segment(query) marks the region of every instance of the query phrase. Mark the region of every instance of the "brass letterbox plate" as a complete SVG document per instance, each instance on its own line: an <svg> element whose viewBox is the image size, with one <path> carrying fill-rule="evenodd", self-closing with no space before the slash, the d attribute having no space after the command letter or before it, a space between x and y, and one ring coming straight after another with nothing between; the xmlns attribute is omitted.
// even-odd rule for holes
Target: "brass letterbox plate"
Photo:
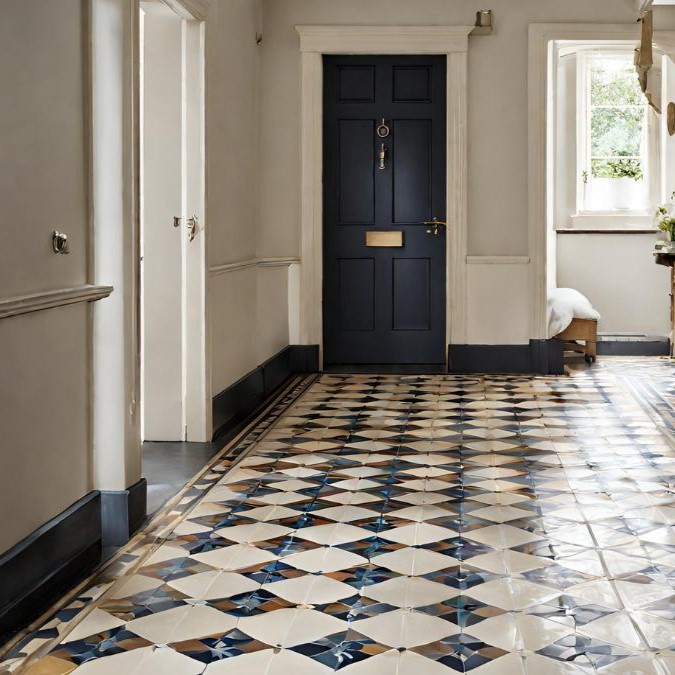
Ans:
<svg viewBox="0 0 675 675"><path fill-rule="evenodd" d="M403 247L403 231L366 231L366 247Z"/></svg>

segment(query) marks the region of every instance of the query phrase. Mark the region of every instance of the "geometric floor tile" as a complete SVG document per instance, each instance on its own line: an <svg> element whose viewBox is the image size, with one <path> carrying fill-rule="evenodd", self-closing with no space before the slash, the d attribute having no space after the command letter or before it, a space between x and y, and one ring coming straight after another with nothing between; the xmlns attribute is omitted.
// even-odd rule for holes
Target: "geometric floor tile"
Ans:
<svg viewBox="0 0 675 675"><path fill-rule="evenodd" d="M238 627L239 630L270 646L287 648L306 643L337 633L346 632L348 626L346 622L324 613L308 608L284 608L240 619Z"/></svg>
<svg viewBox="0 0 675 675"><path fill-rule="evenodd" d="M387 604L403 608L417 608L442 602L458 596L460 591L444 584L436 583L420 577L408 576L399 576L373 585L362 587L361 595Z"/></svg>
<svg viewBox="0 0 675 675"><path fill-rule="evenodd" d="M211 607L200 605L186 605L138 618L127 623L126 630L157 644L167 644L212 635L226 633L236 626L238 619L233 616L223 613Z"/></svg>
<svg viewBox="0 0 675 675"><path fill-rule="evenodd" d="M266 674L429 675L458 672L486 675L612 674L675 675L675 446L675 368L659 359L603 359L592 368L565 377L426 375L330 375L298 377L227 447L105 567L57 605L37 631L23 633L3 652L0 670L37 675L151 673L166 675L262 673Z"/></svg>
<svg viewBox="0 0 675 675"><path fill-rule="evenodd" d="M445 620L411 609L397 609L377 616L355 621L349 626L352 630L365 635L384 645L398 649L414 647L436 641L449 635L458 632L457 626Z"/></svg>

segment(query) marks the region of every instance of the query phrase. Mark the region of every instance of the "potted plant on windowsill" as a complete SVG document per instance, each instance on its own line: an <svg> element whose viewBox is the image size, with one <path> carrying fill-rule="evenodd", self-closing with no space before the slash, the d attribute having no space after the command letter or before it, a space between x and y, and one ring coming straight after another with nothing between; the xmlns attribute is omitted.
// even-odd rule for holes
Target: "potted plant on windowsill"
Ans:
<svg viewBox="0 0 675 675"><path fill-rule="evenodd" d="M669 202L658 207L655 216L654 221L657 228L665 234L665 242L656 245L656 249L663 253L675 253L675 193L674 191Z"/></svg>

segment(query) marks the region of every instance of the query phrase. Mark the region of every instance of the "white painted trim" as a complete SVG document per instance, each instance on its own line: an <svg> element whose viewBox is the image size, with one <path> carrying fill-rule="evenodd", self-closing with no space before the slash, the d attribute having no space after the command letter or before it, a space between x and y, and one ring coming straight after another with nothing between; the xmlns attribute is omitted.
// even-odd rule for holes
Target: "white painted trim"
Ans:
<svg viewBox="0 0 675 675"><path fill-rule="evenodd" d="M258 266L263 268L284 267L288 267L293 264L296 264L300 262L300 258L296 257L270 257L266 258L260 258L258 261Z"/></svg>
<svg viewBox="0 0 675 675"><path fill-rule="evenodd" d="M209 8L210 0L161 0L179 16L186 20L204 21L207 16Z"/></svg>
<svg viewBox="0 0 675 675"><path fill-rule="evenodd" d="M217 276L228 273L256 267L287 267L292 264L296 264L300 262L300 258L294 257L270 257L266 258L254 258L213 266L209 268L209 276Z"/></svg>
<svg viewBox="0 0 675 675"><path fill-rule="evenodd" d="M548 78L550 66L549 53L551 43L556 40L593 41L616 41L637 40L636 24L530 24L529 29L528 102L529 136L529 173L528 250L531 261L531 317L530 336L535 339L547 339L547 233L550 224L547 188L547 175L550 170L547 149L547 109L549 101ZM665 34L661 33L661 38L665 40Z"/></svg>
<svg viewBox="0 0 675 675"><path fill-rule="evenodd" d="M107 297L113 292L113 287L105 285L84 284L79 286L46 291L0 299L0 319L77 303L96 301Z"/></svg>
<svg viewBox="0 0 675 675"><path fill-rule="evenodd" d="M299 344L320 344L320 363L323 359L322 318L322 118L323 54L441 54L447 57L447 217L450 224L447 239L447 343L466 343L468 321L466 264L467 220L467 69L468 37L474 27L468 26L295 26L300 37L301 67L301 265L299 309Z"/></svg>
<svg viewBox="0 0 675 675"><path fill-rule="evenodd" d="M453 52L468 52L468 36L476 26L380 26L328 25L297 25L296 29L300 36L300 52L313 52L323 54L447 54Z"/></svg>
<svg viewBox="0 0 675 675"><path fill-rule="evenodd" d="M485 265L526 265L530 263L530 256L467 256L466 259L467 264L472 265L476 265L480 264Z"/></svg>

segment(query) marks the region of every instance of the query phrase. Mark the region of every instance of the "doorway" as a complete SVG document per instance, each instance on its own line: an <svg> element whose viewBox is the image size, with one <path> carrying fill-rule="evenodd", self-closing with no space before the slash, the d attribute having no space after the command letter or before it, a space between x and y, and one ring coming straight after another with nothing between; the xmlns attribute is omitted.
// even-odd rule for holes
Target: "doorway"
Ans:
<svg viewBox="0 0 675 675"><path fill-rule="evenodd" d="M444 371L446 362L446 64L445 56L324 56L323 136L324 140L323 193L323 315L324 363L326 367L374 366L381 367L406 366L427 371Z"/></svg>
<svg viewBox="0 0 675 675"><path fill-rule="evenodd" d="M204 161L203 131L204 105L203 51L203 22L187 20L161 1L140 2L140 170L141 256L141 420L142 439L152 441L210 441L206 369L205 308Z"/></svg>

